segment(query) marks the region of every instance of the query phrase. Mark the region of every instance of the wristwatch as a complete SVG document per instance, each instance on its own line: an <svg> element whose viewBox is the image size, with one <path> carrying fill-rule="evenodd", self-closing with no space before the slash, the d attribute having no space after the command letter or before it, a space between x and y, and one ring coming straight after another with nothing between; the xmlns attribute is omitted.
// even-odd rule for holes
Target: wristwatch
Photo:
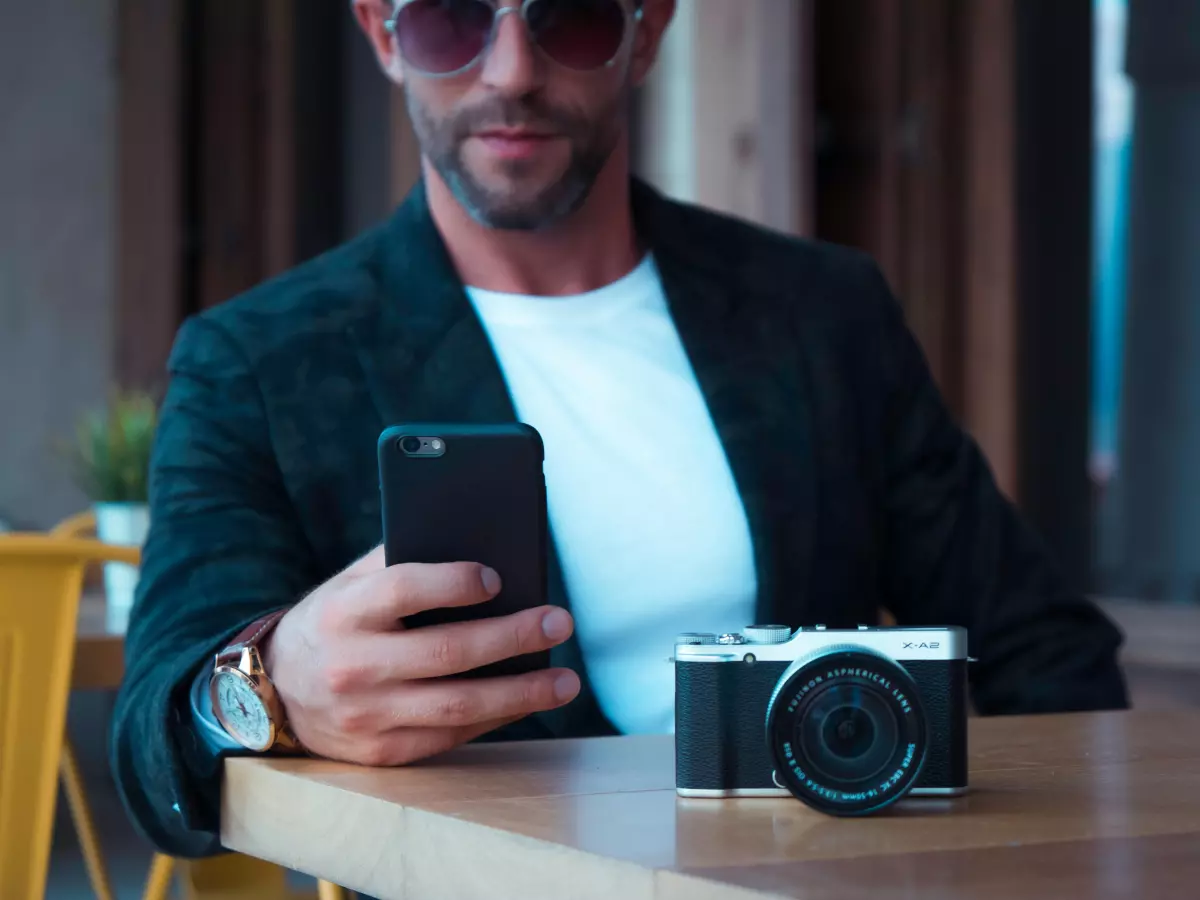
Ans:
<svg viewBox="0 0 1200 900"><path fill-rule="evenodd" d="M288 728L284 707L264 668L259 646L270 634L288 609L276 611L253 622L235 636L227 646L216 654L214 670L210 679L209 688L213 711L220 724L232 738L247 749L257 752L278 751L303 752L299 743Z"/></svg>

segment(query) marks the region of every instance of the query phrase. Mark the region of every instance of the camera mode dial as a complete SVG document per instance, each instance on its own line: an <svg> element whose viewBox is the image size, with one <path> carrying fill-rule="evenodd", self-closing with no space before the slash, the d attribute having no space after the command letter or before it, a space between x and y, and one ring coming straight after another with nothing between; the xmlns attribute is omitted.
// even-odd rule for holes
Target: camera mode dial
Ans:
<svg viewBox="0 0 1200 900"><path fill-rule="evenodd" d="M778 644L785 643L791 638L792 630L786 625L755 625L747 627L744 631L745 637L750 643L761 644Z"/></svg>

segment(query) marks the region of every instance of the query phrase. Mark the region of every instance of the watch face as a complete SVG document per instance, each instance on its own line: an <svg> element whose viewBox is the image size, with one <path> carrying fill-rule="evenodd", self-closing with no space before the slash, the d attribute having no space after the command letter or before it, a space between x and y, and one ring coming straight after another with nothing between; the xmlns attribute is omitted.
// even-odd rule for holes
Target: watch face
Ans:
<svg viewBox="0 0 1200 900"><path fill-rule="evenodd" d="M214 702L223 725L235 740L250 749L263 750L267 748L272 738L271 723L266 709L260 698L243 678L231 673L218 673L214 682Z"/></svg>

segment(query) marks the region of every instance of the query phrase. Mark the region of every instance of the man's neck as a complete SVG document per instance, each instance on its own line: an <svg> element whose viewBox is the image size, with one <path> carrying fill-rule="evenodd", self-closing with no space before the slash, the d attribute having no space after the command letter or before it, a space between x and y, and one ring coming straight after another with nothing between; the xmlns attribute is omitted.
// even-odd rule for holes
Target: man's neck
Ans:
<svg viewBox="0 0 1200 900"><path fill-rule="evenodd" d="M630 206L628 161L626 152L619 148L599 175L585 203L568 218L542 231L507 231L483 227L464 210L436 171L427 162L423 165L430 211L464 284L486 290L530 295L555 296L575 294L593 290L620 279L637 265L640 257Z"/></svg>

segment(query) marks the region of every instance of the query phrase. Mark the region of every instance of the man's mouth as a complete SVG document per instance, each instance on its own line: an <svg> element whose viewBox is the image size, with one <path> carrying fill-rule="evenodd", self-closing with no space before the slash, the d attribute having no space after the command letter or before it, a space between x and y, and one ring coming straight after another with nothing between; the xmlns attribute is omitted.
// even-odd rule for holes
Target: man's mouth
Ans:
<svg viewBox="0 0 1200 900"><path fill-rule="evenodd" d="M511 159L528 157L539 152L560 136L552 132L528 128L490 128L476 132L473 136L484 144L490 152L498 156Z"/></svg>

